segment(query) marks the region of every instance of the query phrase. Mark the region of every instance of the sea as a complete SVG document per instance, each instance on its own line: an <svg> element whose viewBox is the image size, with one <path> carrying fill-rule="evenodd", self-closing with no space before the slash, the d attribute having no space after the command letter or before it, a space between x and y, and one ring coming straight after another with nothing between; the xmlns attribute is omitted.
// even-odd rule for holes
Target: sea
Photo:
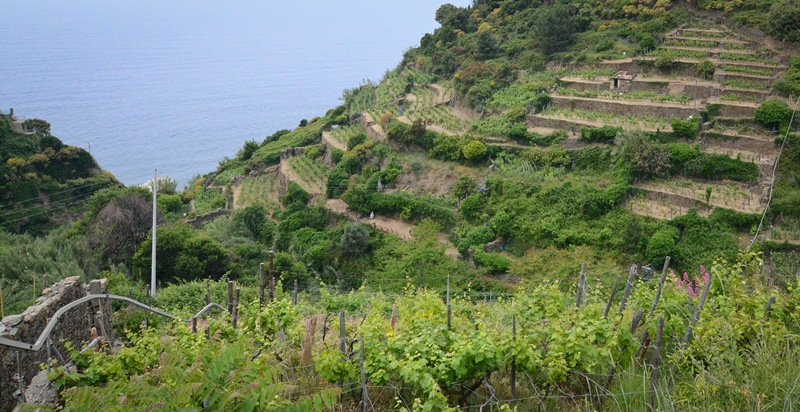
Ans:
<svg viewBox="0 0 800 412"><path fill-rule="evenodd" d="M3 0L0 16L0 110L6 113L12 108L17 117L46 119L52 124L52 133L66 143L88 149L103 169L108 170L126 185L138 185L151 178L156 168L159 176L169 176L183 186L194 176L213 171L224 157L234 157L246 140L260 141L277 130L295 128L301 120L323 115L341 103L342 90L360 85L368 79L378 81L401 61L404 50L418 46L421 36L439 27L434 18L440 0L369 1L365 0L295 0L291 1L253 0L217 1L197 0ZM471 1L453 0L451 4L465 7Z"/></svg>

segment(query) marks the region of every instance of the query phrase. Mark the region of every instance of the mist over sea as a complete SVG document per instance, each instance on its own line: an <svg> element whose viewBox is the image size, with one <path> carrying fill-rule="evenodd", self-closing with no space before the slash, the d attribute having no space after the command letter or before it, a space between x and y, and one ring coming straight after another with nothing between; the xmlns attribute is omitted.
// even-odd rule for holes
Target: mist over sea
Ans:
<svg viewBox="0 0 800 412"><path fill-rule="evenodd" d="M152 177L153 168L183 185L194 175L213 171L224 156L233 157L246 140L261 140L279 129L294 128L301 119L324 115L326 110L339 105L342 89L356 86L366 79L379 80L387 69L395 68L407 48L418 45L420 37L438 26L434 19L440 0L410 0L391 2L358 0L328 1L299 0L283 2L247 0L231 2L182 0L77 0L66 2L47 0L7 0L0 15L0 107L6 113L12 106L17 116L50 120L53 133L67 143L89 149L101 166L127 185L137 185ZM461 0L450 2L463 7L472 2Z"/></svg>

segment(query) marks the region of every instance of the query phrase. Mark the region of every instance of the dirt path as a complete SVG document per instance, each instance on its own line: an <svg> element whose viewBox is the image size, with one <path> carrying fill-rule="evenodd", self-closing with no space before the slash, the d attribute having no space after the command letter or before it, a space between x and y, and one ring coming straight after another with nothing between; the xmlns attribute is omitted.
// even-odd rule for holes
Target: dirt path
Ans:
<svg viewBox="0 0 800 412"><path fill-rule="evenodd" d="M435 124L426 125L426 129L442 134L454 136L460 135L457 132L447 129ZM396 118L399 121L408 125L412 125L413 123L409 118L404 115Z"/></svg>
<svg viewBox="0 0 800 412"><path fill-rule="evenodd" d="M349 210L347 205L342 199L329 199L325 204L326 209L337 214L343 215L354 221L371 226L377 230L392 234L405 241L413 240L412 231L415 226L401 220L378 215L371 219L367 216L363 217L356 212ZM446 235L440 233L438 236L438 241L446 246L445 254L454 258L458 256L457 250L450 245Z"/></svg>

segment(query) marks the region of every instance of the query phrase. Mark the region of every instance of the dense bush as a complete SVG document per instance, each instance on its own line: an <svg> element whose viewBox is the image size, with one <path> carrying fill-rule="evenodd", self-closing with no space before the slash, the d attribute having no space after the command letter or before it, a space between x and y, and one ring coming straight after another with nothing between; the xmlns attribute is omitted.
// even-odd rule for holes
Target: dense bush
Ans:
<svg viewBox="0 0 800 412"><path fill-rule="evenodd" d="M725 155L719 155L704 153L685 143L673 143L665 146L671 165L671 172L683 173L689 176L705 178L728 179L746 182L751 182L758 178L759 174L758 165L731 158Z"/></svg>
<svg viewBox="0 0 800 412"><path fill-rule="evenodd" d="M157 234L156 251L157 256L156 269L159 281L167 283L204 278L220 279L227 269L228 254L222 246L207 235L199 232L185 225L177 224L159 227ZM152 238L147 238L133 256L133 267L136 273L148 273L151 265L151 256Z"/></svg>
<svg viewBox="0 0 800 412"><path fill-rule="evenodd" d="M755 121L773 128L777 128L788 122L791 115L791 111L785 103L775 99L771 99L760 105L756 110L755 117Z"/></svg>
<svg viewBox="0 0 800 412"><path fill-rule="evenodd" d="M684 120L677 118L673 118L671 124L673 131L673 135L679 138L693 139L696 137L699 130L699 119L690 119Z"/></svg>
<svg viewBox="0 0 800 412"><path fill-rule="evenodd" d="M491 228L485 225L481 225L470 230L461 238L458 244L457 249L463 256L467 256L468 250L474 246L480 246L476 249L482 249L485 244L495 240L495 235L491 229Z"/></svg>
<svg viewBox="0 0 800 412"><path fill-rule="evenodd" d="M498 274L506 272L511 264L510 260L498 254L486 252L479 248L474 251L473 258L476 265L484 269L491 274Z"/></svg>
<svg viewBox="0 0 800 412"><path fill-rule="evenodd" d="M599 128L589 128L585 127L581 128L581 135L580 139L589 142L609 143L614 141L617 135L624 130L620 127L612 126L603 126Z"/></svg>

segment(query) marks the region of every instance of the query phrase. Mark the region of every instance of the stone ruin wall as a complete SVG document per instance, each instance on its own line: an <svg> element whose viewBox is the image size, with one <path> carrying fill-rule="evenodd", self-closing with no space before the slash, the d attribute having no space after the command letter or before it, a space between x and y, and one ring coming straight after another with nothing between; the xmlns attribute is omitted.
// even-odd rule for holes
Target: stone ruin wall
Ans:
<svg viewBox="0 0 800 412"><path fill-rule="evenodd" d="M107 293L107 280L94 280L88 285L84 286L78 276L67 278L45 289L35 303L21 314L5 316L0 323L0 337L31 344L35 343L51 318L59 308L73 301L86 296L90 289L92 293ZM68 359L69 353L64 342L70 342L74 347L79 349L89 342L92 328L95 324L99 302L88 302L63 314L50 336L55 349L64 357ZM16 392L18 387L15 377L18 367L16 350L0 346L0 400L0 411L11 411L17 402ZM48 352L45 345L39 352L27 351L20 351L24 382L27 386L32 378L41 371L40 365L46 362ZM110 313L106 312L106 320Z"/></svg>

